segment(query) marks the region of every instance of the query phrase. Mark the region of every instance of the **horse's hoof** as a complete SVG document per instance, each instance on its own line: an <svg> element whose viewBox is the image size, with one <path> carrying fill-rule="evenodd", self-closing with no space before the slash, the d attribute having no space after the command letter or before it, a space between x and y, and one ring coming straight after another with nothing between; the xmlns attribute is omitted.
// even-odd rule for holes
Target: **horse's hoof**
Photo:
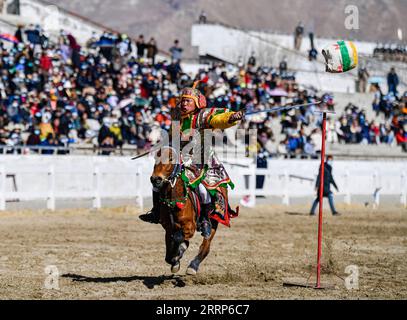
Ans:
<svg viewBox="0 0 407 320"><path fill-rule="evenodd" d="M180 263L175 264L177 265L172 266L171 271L174 275L175 274L179 272L180 268Z"/></svg>
<svg viewBox="0 0 407 320"><path fill-rule="evenodd" d="M189 267L186 272L187 275L191 276L195 276L197 275L197 271L194 269L190 267Z"/></svg>

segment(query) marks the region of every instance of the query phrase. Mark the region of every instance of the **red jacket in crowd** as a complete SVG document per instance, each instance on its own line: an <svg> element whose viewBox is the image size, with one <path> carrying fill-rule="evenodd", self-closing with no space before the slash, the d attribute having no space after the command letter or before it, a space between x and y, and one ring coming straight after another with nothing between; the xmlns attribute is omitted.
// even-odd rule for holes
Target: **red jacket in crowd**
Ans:
<svg viewBox="0 0 407 320"><path fill-rule="evenodd" d="M52 59L50 57L44 54L41 58L40 61L40 66L43 70L48 71L53 68Z"/></svg>
<svg viewBox="0 0 407 320"><path fill-rule="evenodd" d="M396 135L396 139L398 144L405 143L407 143L407 136L403 131L399 131Z"/></svg>

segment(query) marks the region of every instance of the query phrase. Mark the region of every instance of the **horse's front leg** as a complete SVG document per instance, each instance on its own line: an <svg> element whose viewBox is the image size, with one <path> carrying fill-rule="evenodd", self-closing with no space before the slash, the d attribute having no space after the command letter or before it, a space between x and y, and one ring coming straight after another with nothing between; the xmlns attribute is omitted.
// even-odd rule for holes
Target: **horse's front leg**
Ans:
<svg viewBox="0 0 407 320"><path fill-rule="evenodd" d="M213 240L216 234L218 226L218 222L212 221L213 226L211 235L209 239L204 239L198 254L190 264L187 270L187 275L195 276L198 272L201 264L206 259L210 252L212 240Z"/></svg>
<svg viewBox="0 0 407 320"><path fill-rule="evenodd" d="M171 266L171 272L174 274L178 273L180 269L181 265L181 261L185 253L189 247L189 241L185 241L181 243L178 248L178 255L174 258L172 259Z"/></svg>
<svg viewBox="0 0 407 320"><path fill-rule="evenodd" d="M171 272L175 274L175 273L179 272L180 268L180 262L189 247L189 241L185 237L182 229L178 229L175 233L171 227L166 230L166 257L165 261L171 266Z"/></svg>
<svg viewBox="0 0 407 320"><path fill-rule="evenodd" d="M195 233L196 229L193 222L189 221L181 221L181 224L178 224L177 227L178 231L174 234L173 238L173 242L175 246L174 248L176 253L174 258L171 261L172 268L171 269L172 273L177 273L180 269L180 263L185 253L188 249L190 244L189 240L191 240Z"/></svg>

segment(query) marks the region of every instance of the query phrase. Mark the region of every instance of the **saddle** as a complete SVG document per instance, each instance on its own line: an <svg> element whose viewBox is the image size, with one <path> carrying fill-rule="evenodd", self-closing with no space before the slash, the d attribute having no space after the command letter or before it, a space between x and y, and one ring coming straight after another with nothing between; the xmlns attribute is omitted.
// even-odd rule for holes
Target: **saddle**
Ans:
<svg viewBox="0 0 407 320"><path fill-rule="evenodd" d="M207 166L201 167L193 166L184 167L183 174L183 178L187 185L193 195L192 199L199 219L201 209L200 206L200 200L197 188L200 183L208 190L211 195L214 209L209 215L210 218L230 228L231 219L236 218L239 214L239 208L235 210L230 208L228 196L228 188L231 184L234 187L227 173L222 165L220 164L210 168Z"/></svg>
<svg viewBox="0 0 407 320"><path fill-rule="evenodd" d="M228 193L226 188L218 188L215 196L212 196L214 207L212 211L209 215L210 219L214 220L227 227L231 227L231 219L237 218L239 215L239 207L237 207L235 211L231 208L228 200ZM198 222L200 217L201 211L201 207L199 195L197 191L198 190L190 189L191 200L192 200L195 211L197 214L197 220Z"/></svg>

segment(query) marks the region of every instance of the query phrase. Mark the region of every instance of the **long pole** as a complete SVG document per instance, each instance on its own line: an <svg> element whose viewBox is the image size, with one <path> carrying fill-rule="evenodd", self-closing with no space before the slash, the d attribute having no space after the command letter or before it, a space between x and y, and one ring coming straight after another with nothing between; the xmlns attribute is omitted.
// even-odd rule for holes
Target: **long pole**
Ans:
<svg viewBox="0 0 407 320"><path fill-rule="evenodd" d="M297 105L288 106L290 105L285 106L275 107L271 109L261 110L250 112L246 113L247 116L262 113L275 113L281 111L286 111L295 109L299 109L303 107L307 107L320 105L322 102L323 101L318 101L313 103L309 103Z"/></svg>
<svg viewBox="0 0 407 320"><path fill-rule="evenodd" d="M325 167L326 137L326 125L327 115L324 111L323 113L322 136L321 164L320 173L320 185L319 202L320 200L319 207L319 215L318 238L318 249L317 272L317 280L316 287L317 289L321 288L321 268L322 246L322 238L323 216L323 206L324 184Z"/></svg>

